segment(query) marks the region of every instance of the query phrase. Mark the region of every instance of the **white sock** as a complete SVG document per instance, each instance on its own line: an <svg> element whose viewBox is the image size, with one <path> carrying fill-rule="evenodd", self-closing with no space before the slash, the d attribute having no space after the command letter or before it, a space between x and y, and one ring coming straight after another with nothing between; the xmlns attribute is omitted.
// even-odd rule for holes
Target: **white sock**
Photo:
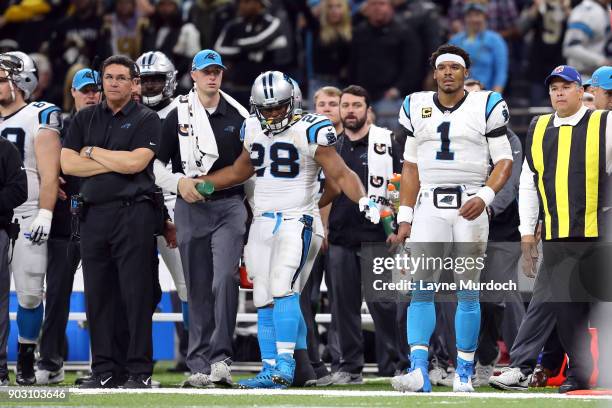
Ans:
<svg viewBox="0 0 612 408"><path fill-rule="evenodd" d="M293 342L276 342L277 351L277 355L286 354L288 354L292 356L294 355L295 343Z"/></svg>
<svg viewBox="0 0 612 408"><path fill-rule="evenodd" d="M475 352L467 352L459 351L458 349L457 354L459 359L460 358L465 361L470 362L474 362Z"/></svg>

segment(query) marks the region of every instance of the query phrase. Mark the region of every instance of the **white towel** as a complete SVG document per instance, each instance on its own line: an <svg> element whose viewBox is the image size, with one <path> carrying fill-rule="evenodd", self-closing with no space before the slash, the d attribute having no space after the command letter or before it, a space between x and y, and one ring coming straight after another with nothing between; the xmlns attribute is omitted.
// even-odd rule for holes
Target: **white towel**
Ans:
<svg viewBox="0 0 612 408"><path fill-rule="evenodd" d="M367 191L368 197L378 205L379 211L389 206L387 195L387 186L389 181L393 175L393 159L391 154L392 150L391 131L371 124L368 139L368 184Z"/></svg>
<svg viewBox="0 0 612 408"><path fill-rule="evenodd" d="M179 129L178 135L181 158L184 172L187 177L196 177L202 175L206 175L219 156L216 140L209 122L208 113L200 101L195 90L193 88L187 95L181 96L177 109ZM249 112L234 99L224 92L220 91L223 98L245 118L249 116Z"/></svg>

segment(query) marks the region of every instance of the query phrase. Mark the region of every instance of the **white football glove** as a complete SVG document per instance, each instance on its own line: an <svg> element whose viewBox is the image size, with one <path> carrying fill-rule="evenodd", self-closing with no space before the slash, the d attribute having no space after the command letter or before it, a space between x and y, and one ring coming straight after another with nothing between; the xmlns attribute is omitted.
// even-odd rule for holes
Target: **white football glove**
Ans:
<svg viewBox="0 0 612 408"><path fill-rule="evenodd" d="M46 209L40 209L37 216L33 221L30 227L30 235L29 240L36 244L41 244L47 241L50 232L53 215L53 213Z"/></svg>
<svg viewBox="0 0 612 408"><path fill-rule="evenodd" d="M378 224L380 220L380 213L378 207L374 201L365 196L360 199L358 204L360 211L364 214L365 218L369 220L374 224Z"/></svg>

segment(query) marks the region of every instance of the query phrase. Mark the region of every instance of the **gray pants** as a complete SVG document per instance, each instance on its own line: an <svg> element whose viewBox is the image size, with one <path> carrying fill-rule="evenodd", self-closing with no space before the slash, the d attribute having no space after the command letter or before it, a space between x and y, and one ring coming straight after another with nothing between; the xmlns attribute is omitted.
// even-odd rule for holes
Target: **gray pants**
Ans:
<svg viewBox="0 0 612 408"><path fill-rule="evenodd" d="M180 198L176 199L175 220L177 228L177 239L188 292L189 322L189 342L186 362L191 372L210 374L210 364L224 360L230 365L232 354L232 340L234 332L237 312L239 280L238 266L243 248L247 214L242 198L238 196L201 203L189 204Z"/></svg>
<svg viewBox="0 0 612 408"><path fill-rule="evenodd" d="M4 230L0 230L0 377L4 377L8 374L7 363L7 344L9 333L10 322L9 317L9 300L10 284L9 255L9 240L7 234Z"/></svg>
<svg viewBox="0 0 612 408"><path fill-rule="evenodd" d="M328 271L332 285L333 296L332 315L336 324L341 354L339 371L354 373L361 373L364 365L364 350L361 323L360 309L362 302L362 291L360 259L357 250L337 245L329 244L329 254ZM392 376L397 368L402 366L397 348L397 338L400 329L396 325L397 306L396 302L366 302L375 324L376 353L380 376Z"/></svg>

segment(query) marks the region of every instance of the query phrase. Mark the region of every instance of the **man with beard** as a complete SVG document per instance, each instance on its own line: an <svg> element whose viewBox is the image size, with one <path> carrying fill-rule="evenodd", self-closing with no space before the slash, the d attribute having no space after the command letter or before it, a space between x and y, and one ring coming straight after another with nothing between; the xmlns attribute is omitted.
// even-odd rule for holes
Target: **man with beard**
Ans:
<svg viewBox="0 0 612 408"><path fill-rule="evenodd" d="M341 356L338 371L333 374L331 380L333 384L362 384L362 371L364 363L364 347L361 329L361 314L362 295L359 251L363 242L385 242L386 238L382 224L375 225L359 217L359 207L344 194L340 194L334 199L329 217L329 259L327 271L330 277L333 300L332 306L332 318L336 323ZM366 90L360 86L352 85L343 90L340 101L340 115L344 131L340 134L336 147L338 152L349 168L357 174L370 193L369 175L372 158L368 157L370 139L374 130L387 131L368 122L367 118L370 107L370 97ZM368 308L374 320L376 329L377 355L380 375L393 375L397 358L395 347L396 327L395 323L396 307L395 303L378 302L368 302ZM401 167L397 148L390 146L393 170L398 173ZM333 186L327 183L328 190Z"/></svg>

